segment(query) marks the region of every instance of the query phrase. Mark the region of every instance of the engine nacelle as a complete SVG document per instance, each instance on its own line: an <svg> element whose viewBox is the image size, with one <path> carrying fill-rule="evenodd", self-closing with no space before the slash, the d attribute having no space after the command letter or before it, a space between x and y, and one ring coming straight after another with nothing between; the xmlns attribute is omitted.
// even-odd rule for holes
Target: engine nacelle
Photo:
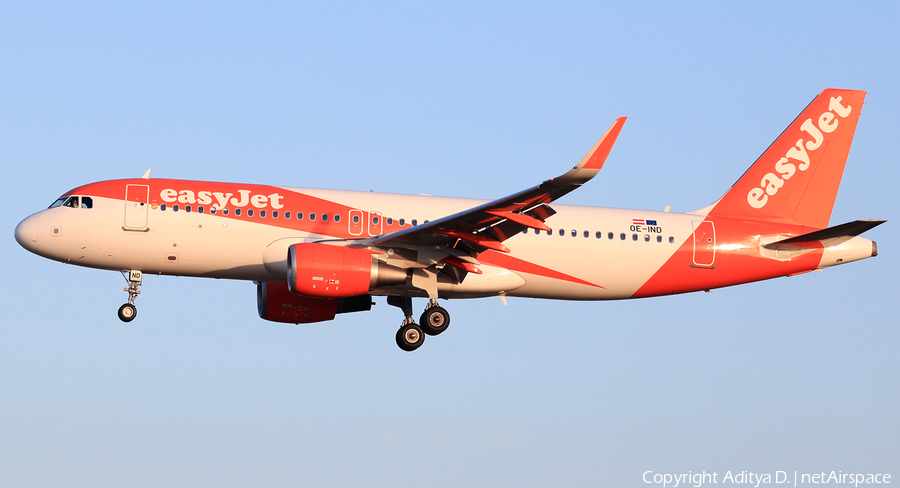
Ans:
<svg viewBox="0 0 900 488"><path fill-rule="evenodd" d="M311 297L325 297L329 298L348 297L367 294L374 287L404 284L407 279L407 270L386 264L376 259L370 251L360 249L313 243L292 244L288 249L288 285L290 292Z"/></svg>
<svg viewBox="0 0 900 488"><path fill-rule="evenodd" d="M268 321L299 324L333 320L336 314L371 310L371 295L366 295L343 298L321 298L297 295L290 292L286 283L274 282L266 282L257 284L257 293L258 311L260 318Z"/></svg>

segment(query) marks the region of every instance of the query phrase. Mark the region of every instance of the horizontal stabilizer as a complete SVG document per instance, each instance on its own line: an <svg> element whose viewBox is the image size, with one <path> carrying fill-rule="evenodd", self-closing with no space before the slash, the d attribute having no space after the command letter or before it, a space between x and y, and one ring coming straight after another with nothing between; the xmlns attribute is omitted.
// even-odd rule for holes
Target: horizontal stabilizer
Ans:
<svg viewBox="0 0 900 488"><path fill-rule="evenodd" d="M857 236L885 222L885 220L857 220L820 230L783 240L771 243L764 246L769 249L777 249L782 246L786 246L809 247L808 244L825 245L825 241L828 241L841 238L849 238Z"/></svg>

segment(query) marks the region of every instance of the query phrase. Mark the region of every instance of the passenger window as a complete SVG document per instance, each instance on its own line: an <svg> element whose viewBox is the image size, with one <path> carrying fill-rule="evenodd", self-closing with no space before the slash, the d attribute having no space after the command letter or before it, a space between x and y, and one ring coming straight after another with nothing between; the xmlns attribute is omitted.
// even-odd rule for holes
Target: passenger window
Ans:
<svg viewBox="0 0 900 488"><path fill-rule="evenodd" d="M49 206L48 208L55 208L60 206L66 201L67 197L60 197Z"/></svg>
<svg viewBox="0 0 900 488"><path fill-rule="evenodd" d="M573 229L571 232L571 236L573 237L577 237L577 230Z"/></svg>
<svg viewBox="0 0 900 488"><path fill-rule="evenodd" d="M289 211L285 211L284 214L284 218L286 219L290 219L291 217L291 212Z"/></svg>
<svg viewBox="0 0 900 488"><path fill-rule="evenodd" d="M601 239L602 237L602 232L598 231L596 233L596 237L597 239Z"/></svg>
<svg viewBox="0 0 900 488"><path fill-rule="evenodd" d="M203 206L199 206L198 209L198 213L203 214L204 212L204 208Z"/></svg>
<svg viewBox="0 0 900 488"><path fill-rule="evenodd" d="M329 217L327 213L323 213L321 219L323 222L327 222Z"/></svg>
<svg viewBox="0 0 900 488"><path fill-rule="evenodd" d="M309 220L311 221L315 221L316 219L316 214L314 213L310 213L309 216Z"/></svg>
<svg viewBox="0 0 900 488"><path fill-rule="evenodd" d="M632 237L633 241L637 241L638 240L638 236L639 235L635 234L634 233Z"/></svg>
<svg viewBox="0 0 900 488"><path fill-rule="evenodd" d="M623 241L626 239L626 235L625 233L621 233L620 236L620 240L624 240Z"/></svg>
<svg viewBox="0 0 900 488"><path fill-rule="evenodd" d="M352 219L352 222L355 224L359 223L359 219L360 220L358 215L354 215Z"/></svg>
<svg viewBox="0 0 900 488"><path fill-rule="evenodd" d="M662 242L662 237L663 236L659 235L657 237L657 242L660 243Z"/></svg>
<svg viewBox="0 0 900 488"><path fill-rule="evenodd" d="M406 225L405 224L405 219L401 218L399 221L399 225L402 226Z"/></svg>
<svg viewBox="0 0 900 488"><path fill-rule="evenodd" d="M552 235L552 230L547 230L546 232L548 236Z"/></svg>
<svg viewBox="0 0 900 488"><path fill-rule="evenodd" d="M674 243L674 237L670 236L668 240L670 244Z"/></svg>
<svg viewBox="0 0 900 488"><path fill-rule="evenodd" d="M335 214L334 217L334 221L336 222L340 222L341 218L340 214Z"/></svg>
<svg viewBox="0 0 900 488"><path fill-rule="evenodd" d="M272 218L275 219L277 219L279 214L277 210L273 210L272 214Z"/></svg>
<svg viewBox="0 0 900 488"><path fill-rule="evenodd" d="M210 209L210 214L215 215L217 212L217 208L214 206L213 205Z"/></svg>
<svg viewBox="0 0 900 488"><path fill-rule="evenodd" d="M650 238L649 234L645 234L644 237L645 242L650 242Z"/></svg>
<svg viewBox="0 0 900 488"><path fill-rule="evenodd" d="M179 208L178 204L174 204L176 205L173 205L172 209L175 213L176 212L180 209Z"/></svg>
<svg viewBox="0 0 900 488"><path fill-rule="evenodd" d="M188 213L190 213L192 209L193 208L189 205L188 204L185 208L185 211Z"/></svg>
<svg viewBox="0 0 900 488"><path fill-rule="evenodd" d="M242 209L240 208L236 208L234 211L234 215L236 216L240 216L242 212Z"/></svg>
<svg viewBox="0 0 900 488"><path fill-rule="evenodd" d="M386 219L386 223L388 226L392 226L393 224L393 220L392 218L388 218Z"/></svg>
<svg viewBox="0 0 900 488"><path fill-rule="evenodd" d="M584 237L587 238L588 238L590 234L589 235L589 231L585 230L583 234Z"/></svg>
<svg viewBox="0 0 900 488"><path fill-rule="evenodd" d="M564 237L565 233L564 229L559 229L559 235Z"/></svg>
<svg viewBox="0 0 900 488"><path fill-rule="evenodd" d="M379 217L377 216L373 216L372 218L372 222L374 225L378 225L379 223Z"/></svg>
<svg viewBox="0 0 900 488"><path fill-rule="evenodd" d="M611 232L609 232L608 235L608 239L612 240L613 238L614 240L614 234Z"/></svg>
<svg viewBox="0 0 900 488"><path fill-rule="evenodd" d="M411 222L412 226L416 226L417 224L417 220L415 219L414 218Z"/></svg>
<svg viewBox="0 0 900 488"><path fill-rule="evenodd" d="M81 200L81 208L90 209L92 208L92 198L90 197L82 197Z"/></svg>
<svg viewBox="0 0 900 488"><path fill-rule="evenodd" d="M297 219L299 220L303 220L304 216L303 212L297 212Z"/></svg>
<svg viewBox="0 0 900 488"><path fill-rule="evenodd" d="M248 209L247 212L247 216L249 217L253 217L254 213L254 210L252 209ZM237 212L238 212L236 209L236 214L239 215Z"/></svg>
<svg viewBox="0 0 900 488"><path fill-rule="evenodd" d="M266 216L266 210L263 209L259 211L260 218L265 218Z"/></svg>
<svg viewBox="0 0 900 488"><path fill-rule="evenodd" d="M222 209L222 211L223 215L227 216L229 213L229 209L226 207Z"/></svg>
<svg viewBox="0 0 900 488"><path fill-rule="evenodd" d="M167 207L168 206L164 203L160 205L160 209L161 211L165 211Z"/></svg>
<svg viewBox="0 0 900 488"><path fill-rule="evenodd" d="M72 196L67 199L63 205L63 206L73 208L78 208L78 197L76 196Z"/></svg>

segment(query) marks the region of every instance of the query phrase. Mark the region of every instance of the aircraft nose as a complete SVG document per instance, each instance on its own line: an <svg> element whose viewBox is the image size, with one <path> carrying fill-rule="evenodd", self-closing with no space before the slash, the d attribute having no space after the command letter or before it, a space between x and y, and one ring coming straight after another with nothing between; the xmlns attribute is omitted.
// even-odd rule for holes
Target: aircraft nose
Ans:
<svg viewBox="0 0 900 488"><path fill-rule="evenodd" d="M14 234L17 242L24 248L33 252L38 241L39 216L33 215L21 221L16 227Z"/></svg>

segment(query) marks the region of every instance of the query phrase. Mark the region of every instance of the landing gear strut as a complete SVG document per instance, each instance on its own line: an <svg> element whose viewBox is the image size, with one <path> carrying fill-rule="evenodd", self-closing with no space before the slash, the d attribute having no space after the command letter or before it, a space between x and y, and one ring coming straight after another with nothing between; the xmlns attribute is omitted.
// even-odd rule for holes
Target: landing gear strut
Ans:
<svg viewBox="0 0 900 488"><path fill-rule="evenodd" d="M138 289L142 282L142 272L138 270L121 271L123 277L129 285L123 289L129 296L127 303L123 304L118 310L118 316L120 320L127 323L133 320L137 315L137 310L134 301L141 292Z"/></svg>
<svg viewBox="0 0 900 488"><path fill-rule="evenodd" d="M408 297L387 296L387 304L401 308L404 314L404 319L396 335L397 345L404 351L412 351L424 344L425 334L435 336L446 330L450 321L449 313L443 308L438 305L435 299L431 299L420 318L421 326L413 321L412 299Z"/></svg>

